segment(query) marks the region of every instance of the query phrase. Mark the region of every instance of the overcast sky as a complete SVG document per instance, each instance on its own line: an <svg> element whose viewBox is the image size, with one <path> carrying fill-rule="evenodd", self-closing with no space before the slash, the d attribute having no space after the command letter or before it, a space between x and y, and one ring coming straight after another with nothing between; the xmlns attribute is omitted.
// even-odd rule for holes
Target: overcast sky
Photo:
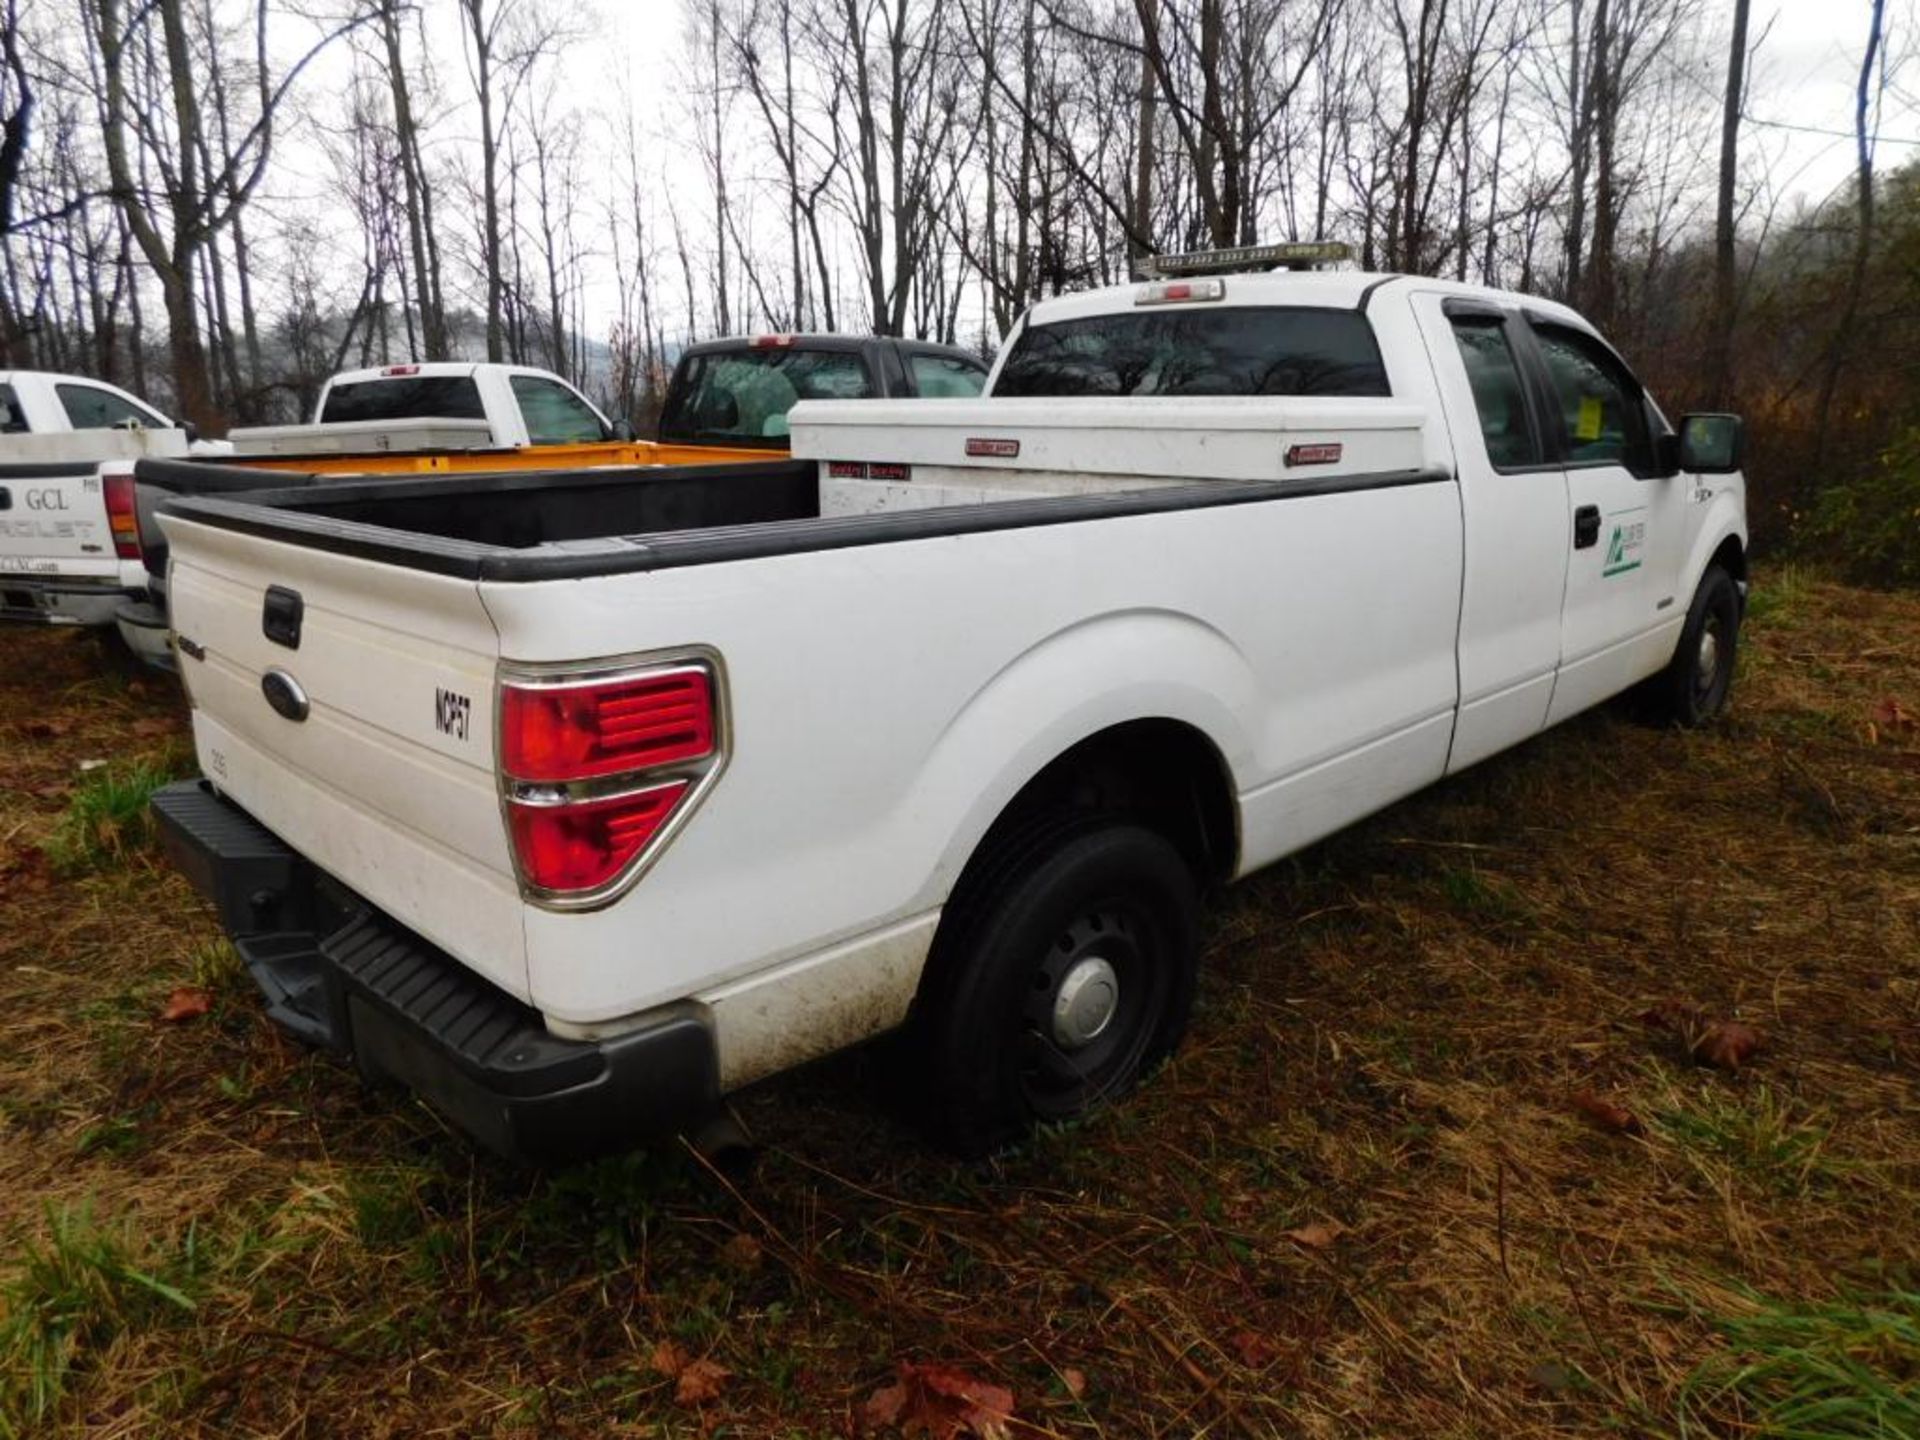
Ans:
<svg viewBox="0 0 1920 1440"><path fill-rule="evenodd" d="M1847 181L1854 169L1854 98L1870 20L1868 0L1756 0L1750 22L1755 38L1765 32L1746 111L1753 122L1745 134L1750 145L1780 159L1777 173L1784 188L1820 199ZM1920 57L1916 57L1916 7L1911 0L1889 0L1887 20L1892 61L1907 62L1894 73L1881 116L1876 168L1892 170L1920 153ZM1717 2L1730 15L1731 3Z"/></svg>

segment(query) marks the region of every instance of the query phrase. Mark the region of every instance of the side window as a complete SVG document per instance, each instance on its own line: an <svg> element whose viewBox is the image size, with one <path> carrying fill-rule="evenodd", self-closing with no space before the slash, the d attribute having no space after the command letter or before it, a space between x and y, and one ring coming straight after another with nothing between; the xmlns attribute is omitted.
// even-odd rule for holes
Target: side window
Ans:
<svg viewBox="0 0 1920 1440"><path fill-rule="evenodd" d="M1640 388L1605 349L1577 331L1551 326L1534 327L1559 405L1558 421L1562 427L1568 466L1618 464L1643 477L1659 471L1647 410Z"/></svg>
<svg viewBox="0 0 1920 1440"><path fill-rule="evenodd" d="M928 398L968 398L978 396L982 391L987 373L973 363L943 355L927 353L914 353L909 358L916 395Z"/></svg>
<svg viewBox="0 0 1920 1440"><path fill-rule="evenodd" d="M514 375L509 380L527 426L531 443L537 445L595 442L605 438L600 418L582 399L565 386L536 376Z"/></svg>
<svg viewBox="0 0 1920 1440"><path fill-rule="evenodd" d="M0 384L0 433L11 434L28 433L29 425L14 388L9 384Z"/></svg>
<svg viewBox="0 0 1920 1440"><path fill-rule="evenodd" d="M164 428L166 422L154 413L109 391L86 385L58 384L55 392L75 430L101 429L134 426L149 428Z"/></svg>
<svg viewBox="0 0 1920 1440"><path fill-rule="evenodd" d="M1464 315L1451 318L1451 324L1471 388L1489 461L1497 469L1523 468L1544 463L1540 442L1529 421L1521 372L1509 342L1504 322L1493 316Z"/></svg>

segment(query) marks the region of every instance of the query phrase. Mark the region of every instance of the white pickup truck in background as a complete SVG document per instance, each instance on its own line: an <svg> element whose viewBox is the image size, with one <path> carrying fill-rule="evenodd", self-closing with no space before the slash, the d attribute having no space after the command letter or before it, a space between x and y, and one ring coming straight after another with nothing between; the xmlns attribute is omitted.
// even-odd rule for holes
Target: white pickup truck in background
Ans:
<svg viewBox="0 0 1920 1440"><path fill-rule="evenodd" d="M226 447L197 441L191 432L124 390L76 375L0 370L0 621L109 627L144 604L149 579L136 543L131 460L217 453ZM148 630L136 629L134 639L145 639Z"/></svg>
<svg viewBox="0 0 1920 1440"><path fill-rule="evenodd" d="M228 437L239 455L319 455L338 452L492 449L633 439L630 424L611 421L571 385L551 372L523 366L472 361L400 364L343 372L328 379L318 398L312 424L234 428Z"/></svg>
<svg viewBox="0 0 1920 1440"><path fill-rule="evenodd" d="M1422 278L1312 273L1157 280L1038 303L1010 335L982 401L805 403L791 413L795 463L732 479L592 473L337 485L168 504L176 627L204 779L161 791L154 803L171 854L211 897L283 1024L415 1089L485 1143L510 1154L572 1155L696 1122L732 1089L904 1024L934 1130L968 1149L1080 1114L1122 1092L1176 1044L1194 991L1198 897L1637 683L1680 724L1707 722L1727 698L1747 568L1739 421L1702 414L1671 427L1619 357L1574 311L1538 299Z"/></svg>

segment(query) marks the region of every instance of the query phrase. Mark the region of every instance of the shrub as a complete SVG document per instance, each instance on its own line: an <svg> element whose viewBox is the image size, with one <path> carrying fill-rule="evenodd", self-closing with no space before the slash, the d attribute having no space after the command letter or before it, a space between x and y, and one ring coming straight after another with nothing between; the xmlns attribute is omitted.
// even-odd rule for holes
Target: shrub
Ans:
<svg viewBox="0 0 1920 1440"><path fill-rule="evenodd" d="M1802 522L1800 538L1806 548L1831 562L1847 578L1862 584L1920 587L1920 424L1908 426L1866 474L1828 486Z"/></svg>

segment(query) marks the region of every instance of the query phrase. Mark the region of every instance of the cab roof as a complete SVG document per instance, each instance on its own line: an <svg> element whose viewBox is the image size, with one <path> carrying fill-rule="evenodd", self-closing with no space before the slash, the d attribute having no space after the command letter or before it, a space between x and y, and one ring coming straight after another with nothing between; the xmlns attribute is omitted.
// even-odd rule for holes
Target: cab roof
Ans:
<svg viewBox="0 0 1920 1440"><path fill-rule="evenodd" d="M1407 288L1478 300L1505 310L1526 309L1588 329L1592 328L1569 307L1536 296L1430 277L1377 272L1318 269L1314 270L1231 273L1206 278L1224 281L1225 292L1221 299L1168 304L1157 308L1171 309L1264 306L1363 310L1382 292ZM1144 285L1164 281L1135 281L1037 301L1025 316L1028 326L1134 311L1137 295Z"/></svg>

